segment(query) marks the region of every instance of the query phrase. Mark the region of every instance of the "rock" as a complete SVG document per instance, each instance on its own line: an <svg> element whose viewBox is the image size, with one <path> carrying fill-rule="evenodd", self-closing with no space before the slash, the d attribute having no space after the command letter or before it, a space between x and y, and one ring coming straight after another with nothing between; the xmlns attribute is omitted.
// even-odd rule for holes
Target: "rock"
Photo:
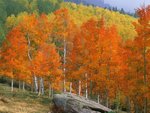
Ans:
<svg viewBox="0 0 150 113"><path fill-rule="evenodd" d="M52 111L54 112L52 113L108 113L112 111L112 110L102 105L88 99L85 99L87 98L81 96L77 96L76 94L65 93L63 94L55 94L53 100L54 106Z"/></svg>
<svg viewBox="0 0 150 113"><path fill-rule="evenodd" d="M10 99L2 97L0 97L0 101L2 101L4 103L10 103L12 101Z"/></svg>

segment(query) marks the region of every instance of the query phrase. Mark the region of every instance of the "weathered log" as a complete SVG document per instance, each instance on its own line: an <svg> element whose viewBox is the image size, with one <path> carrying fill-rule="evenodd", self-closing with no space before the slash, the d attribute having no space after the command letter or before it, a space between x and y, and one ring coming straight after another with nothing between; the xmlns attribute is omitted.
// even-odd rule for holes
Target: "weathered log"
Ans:
<svg viewBox="0 0 150 113"><path fill-rule="evenodd" d="M54 105L53 109L53 113L108 113L112 111L112 110L104 106L93 101L81 96L75 95L77 94L64 93L62 94L55 94L53 100Z"/></svg>

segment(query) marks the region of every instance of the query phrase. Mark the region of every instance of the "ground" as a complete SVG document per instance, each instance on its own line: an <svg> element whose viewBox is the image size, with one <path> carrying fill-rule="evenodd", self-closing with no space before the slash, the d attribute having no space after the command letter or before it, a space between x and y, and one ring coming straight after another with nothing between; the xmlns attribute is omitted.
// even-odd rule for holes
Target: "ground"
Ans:
<svg viewBox="0 0 150 113"><path fill-rule="evenodd" d="M24 91L17 89L19 88L14 88L14 92L11 92L11 90L10 85L6 84L1 84L0 82L0 113L50 113L52 104L52 99L48 98L48 96L38 96L37 94L33 93L30 91L26 91L22 92ZM122 113L127 113L125 112L119 112Z"/></svg>
<svg viewBox="0 0 150 113"><path fill-rule="evenodd" d="M1 84L0 85L0 113L48 113L50 111L50 107L51 99L50 99L46 96L37 96L37 94L32 93L29 91L19 91L19 89L15 88L13 94L10 90L10 86L9 85Z"/></svg>

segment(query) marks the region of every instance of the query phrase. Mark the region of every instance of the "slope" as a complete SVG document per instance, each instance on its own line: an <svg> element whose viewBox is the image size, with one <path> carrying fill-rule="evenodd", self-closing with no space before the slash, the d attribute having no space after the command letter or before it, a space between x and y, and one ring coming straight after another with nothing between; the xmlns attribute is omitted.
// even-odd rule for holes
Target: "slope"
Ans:
<svg viewBox="0 0 150 113"><path fill-rule="evenodd" d="M14 92L10 92L10 86L9 86L5 84L1 84L0 82L0 113L47 113L49 112L50 102L51 102L49 98L45 96L39 97L35 94L28 91L22 92L24 91L17 91L20 89L15 88L15 91Z"/></svg>
<svg viewBox="0 0 150 113"><path fill-rule="evenodd" d="M87 6L80 4L78 5L74 3L66 2L61 4L61 8L67 8L69 11L73 19L76 24L80 25L84 22L85 22L91 18L94 18L99 19L103 17L104 17L105 20L108 27L109 26L116 25L119 33L123 38L125 40L129 39L133 39L136 35L136 33L134 29L134 27L132 23L137 21L137 19L128 15L121 14L118 12L111 11L107 9L101 8L99 7Z"/></svg>

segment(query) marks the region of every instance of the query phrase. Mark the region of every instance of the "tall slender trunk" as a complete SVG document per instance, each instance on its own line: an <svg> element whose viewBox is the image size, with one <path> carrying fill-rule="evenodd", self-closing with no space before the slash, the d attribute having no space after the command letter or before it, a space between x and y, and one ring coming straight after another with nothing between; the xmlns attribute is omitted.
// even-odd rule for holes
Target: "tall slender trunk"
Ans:
<svg viewBox="0 0 150 113"><path fill-rule="evenodd" d="M134 100L131 100L130 109L131 112L129 113L134 113Z"/></svg>
<svg viewBox="0 0 150 113"><path fill-rule="evenodd" d="M28 48L28 56L30 63L32 61L31 52L31 41L29 35L27 34ZM34 85L34 89L37 94L38 92L38 86L37 77L33 74Z"/></svg>
<svg viewBox="0 0 150 113"><path fill-rule="evenodd" d="M146 55L146 38L144 36L144 45L143 54L144 68L144 83L146 87L147 85L147 69L146 71L147 66ZM144 96L144 113L147 113L147 106L148 102L146 101L148 101L146 96L145 98Z"/></svg>
<svg viewBox="0 0 150 113"><path fill-rule="evenodd" d="M120 91L118 89L117 94L117 107L116 110L117 108L117 113L119 113L120 103Z"/></svg>
<svg viewBox="0 0 150 113"><path fill-rule="evenodd" d="M31 92L34 92L34 77L32 75L32 79L31 88Z"/></svg>
<svg viewBox="0 0 150 113"><path fill-rule="evenodd" d="M29 61L32 61L30 49L31 49L31 42L29 37L27 33L28 46L28 55Z"/></svg>
<svg viewBox="0 0 150 113"><path fill-rule="evenodd" d="M88 98L88 85L87 81L88 83L87 79L88 75L87 77L87 73L85 74L86 80L86 89L85 93L86 93L85 97Z"/></svg>
<svg viewBox="0 0 150 113"><path fill-rule="evenodd" d="M67 50L66 46L67 48L66 41L64 38L64 56L63 61L64 65L63 63L64 67L64 70L63 68L64 74L64 85L63 83L64 88L64 92L66 92L66 52L67 52L66 48Z"/></svg>
<svg viewBox="0 0 150 113"><path fill-rule="evenodd" d="M98 95L97 98L97 102L100 103L100 95Z"/></svg>
<svg viewBox="0 0 150 113"><path fill-rule="evenodd" d="M127 97L127 113L131 113L131 106L130 99L127 95L126 99Z"/></svg>
<svg viewBox="0 0 150 113"><path fill-rule="evenodd" d="M148 101L146 96L144 99L144 113L148 113L147 111L147 107Z"/></svg>
<svg viewBox="0 0 150 113"><path fill-rule="evenodd" d="M35 93L38 93L38 79L35 75L34 77L34 89Z"/></svg>
<svg viewBox="0 0 150 113"><path fill-rule="evenodd" d="M19 79L19 91L21 88L21 84Z"/></svg>
<svg viewBox="0 0 150 113"><path fill-rule="evenodd" d="M23 80L22 87L23 91L25 91L25 82Z"/></svg>
<svg viewBox="0 0 150 113"><path fill-rule="evenodd" d="M11 82L11 90L13 93L13 86L14 82L12 77Z"/></svg>
<svg viewBox="0 0 150 113"><path fill-rule="evenodd" d="M92 84L93 86L92 81L90 81L90 97L92 100L92 95L93 97L92 92L92 86L93 88Z"/></svg>
<svg viewBox="0 0 150 113"><path fill-rule="evenodd" d="M79 85L78 94L80 97L81 93L81 81L79 79Z"/></svg>
<svg viewBox="0 0 150 113"><path fill-rule="evenodd" d="M109 90L107 85L106 88L106 106L109 107ZM108 62L107 67L107 71L108 75L107 73L107 78L105 79L110 80L110 64ZM109 60L110 60L110 59L109 58Z"/></svg>
<svg viewBox="0 0 150 113"><path fill-rule="evenodd" d="M70 95L72 92L72 81L70 84Z"/></svg>
<svg viewBox="0 0 150 113"><path fill-rule="evenodd" d="M40 85L41 89L40 87L41 91L42 96L44 93L44 82L42 76L40 79Z"/></svg>
<svg viewBox="0 0 150 113"><path fill-rule="evenodd" d="M106 107L109 107L109 93L107 88L106 91Z"/></svg>
<svg viewBox="0 0 150 113"><path fill-rule="evenodd" d="M53 99L54 94L54 90L52 86L51 89L51 93Z"/></svg>
<svg viewBox="0 0 150 113"><path fill-rule="evenodd" d="M43 96L44 92L44 87L43 78L41 76L39 79L39 90L38 95L39 97L42 93Z"/></svg>
<svg viewBox="0 0 150 113"><path fill-rule="evenodd" d="M49 99L51 96L51 85L49 81L48 85L49 83Z"/></svg>
<svg viewBox="0 0 150 113"><path fill-rule="evenodd" d="M139 108L136 100L134 103L134 110L135 108L134 112L137 113L141 113L139 110Z"/></svg>

